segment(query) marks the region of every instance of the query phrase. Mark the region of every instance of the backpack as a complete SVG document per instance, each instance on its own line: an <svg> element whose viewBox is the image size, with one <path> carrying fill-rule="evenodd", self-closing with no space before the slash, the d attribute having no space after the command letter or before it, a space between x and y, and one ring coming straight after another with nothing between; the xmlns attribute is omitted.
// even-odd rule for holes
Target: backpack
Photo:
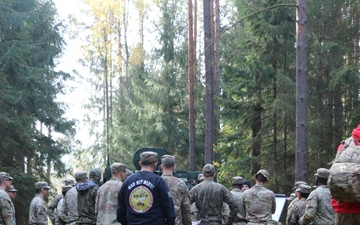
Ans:
<svg viewBox="0 0 360 225"><path fill-rule="evenodd" d="M360 144L356 139L350 138L345 141L343 149L337 153L336 157L329 171L330 172L329 177L327 183L329 187L332 197L340 202L360 202ZM356 141L358 145L355 144Z"/></svg>

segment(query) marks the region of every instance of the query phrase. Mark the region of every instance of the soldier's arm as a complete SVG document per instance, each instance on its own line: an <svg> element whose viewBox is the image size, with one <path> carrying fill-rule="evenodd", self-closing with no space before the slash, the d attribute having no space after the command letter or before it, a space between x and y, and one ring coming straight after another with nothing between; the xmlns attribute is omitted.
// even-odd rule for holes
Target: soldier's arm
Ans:
<svg viewBox="0 0 360 225"><path fill-rule="evenodd" d="M245 193L242 194L241 203L239 207L242 207L243 210L242 210L244 213L244 215L243 215L245 219L246 215L246 210L245 203L244 198L245 200L244 196L245 198Z"/></svg>
<svg viewBox="0 0 360 225"><path fill-rule="evenodd" d="M37 225L48 225L47 222L47 211L45 203L44 205L38 205L36 208L36 217Z"/></svg>
<svg viewBox="0 0 360 225"><path fill-rule="evenodd" d="M99 197L100 195L98 190L97 196L96 194L95 207L95 216L97 219L98 211Z"/></svg>
<svg viewBox="0 0 360 225"><path fill-rule="evenodd" d="M9 199L1 199L0 202L1 213L4 220L5 225L15 225L15 221L14 219L15 217L11 200Z"/></svg>
<svg viewBox="0 0 360 225"><path fill-rule="evenodd" d="M304 215L300 218L299 223L301 225L310 224L313 220L316 214L317 208L317 201L316 196L311 193L309 197L307 198L306 202L306 206Z"/></svg>
<svg viewBox="0 0 360 225"><path fill-rule="evenodd" d="M286 220L286 221L288 225L294 225L298 224L299 217L297 213L296 212L298 211L298 207L296 206L292 206L288 213Z"/></svg>
<svg viewBox="0 0 360 225"><path fill-rule="evenodd" d="M56 195L48 205L47 208L47 214L49 217L53 225L55 225L55 215L54 211L57 206L58 202L57 197Z"/></svg>
<svg viewBox="0 0 360 225"><path fill-rule="evenodd" d="M63 210L64 208L63 209L64 205L64 200L65 202L64 198L62 201L63 201L61 205L59 204L58 203L57 210L57 214L60 219L65 222L67 222L62 218L66 218L65 211Z"/></svg>
<svg viewBox="0 0 360 225"><path fill-rule="evenodd" d="M63 203L60 210L59 211L58 215L61 219L62 220L67 223L68 223L69 219L67 215L67 204L65 196L63 201Z"/></svg>
<svg viewBox="0 0 360 225"><path fill-rule="evenodd" d="M274 193L272 193L272 214L274 214L276 210L276 202Z"/></svg>
<svg viewBox="0 0 360 225"><path fill-rule="evenodd" d="M182 221L183 225L192 225L191 216L190 198L189 193L187 187L185 183L180 183L181 188L184 194L183 193L183 198L181 204Z"/></svg>
<svg viewBox="0 0 360 225"><path fill-rule="evenodd" d="M167 185L163 179L161 177L161 181L159 182L158 183L159 186L158 186L160 194L160 201L164 204L161 204L161 209L164 215L165 219L165 224L168 225L175 225L175 217L176 219L174 206L170 191Z"/></svg>

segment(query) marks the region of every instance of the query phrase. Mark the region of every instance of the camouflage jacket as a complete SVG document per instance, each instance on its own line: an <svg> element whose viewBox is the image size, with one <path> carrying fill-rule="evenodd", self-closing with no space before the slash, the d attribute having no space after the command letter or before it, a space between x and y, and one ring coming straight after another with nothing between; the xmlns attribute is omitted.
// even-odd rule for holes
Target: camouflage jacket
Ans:
<svg viewBox="0 0 360 225"><path fill-rule="evenodd" d="M187 186L186 186L185 182L171 175L165 174L167 175L162 175L162 177L165 181L171 193L174 205L176 217L175 221L175 225L192 225L191 219L190 204L190 198Z"/></svg>
<svg viewBox="0 0 360 225"><path fill-rule="evenodd" d="M40 196L35 196L31 202L29 212L29 224L32 225L48 225L47 209L46 204L43 198L39 197Z"/></svg>
<svg viewBox="0 0 360 225"><path fill-rule="evenodd" d="M304 198L301 199L297 198L299 200L292 204L292 206L288 212L286 220L286 224L289 225L299 225L299 219L304 215L306 204L306 199Z"/></svg>
<svg viewBox="0 0 360 225"><path fill-rule="evenodd" d="M96 198L99 187L96 183L90 180L87 180L86 183L77 183L76 186L78 193L77 197L78 205L78 215L79 217L78 224L96 224L95 205Z"/></svg>
<svg viewBox="0 0 360 225"><path fill-rule="evenodd" d="M58 201L57 207L54 211L55 219L55 225L66 225L66 222L61 219L60 215L64 215L63 209L64 199L63 197L62 200L61 198L59 202Z"/></svg>
<svg viewBox="0 0 360 225"><path fill-rule="evenodd" d="M64 201L62 206L62 210L60 210L64 213L58 214L61 219L67 223L77 222L78 220L77 198L77 190L75 186L68 191L64 197Z"/></svg>
<svg viewBox="0 0 360 225"><path fill-rule="evenodd" d="M116 209L117 211L118 195L119 191L122 185L122 183L119 179L113 178L110 179L110 180L105 183L99 188L98 193L96 198L95 211L95 212L97 216L97 223L95 224L102 225L109 225L113 224L122 225L116 220L117 214Z"/></svg>
<svg viewBox="0 0 360 225"><path fill-rule="evenodd" d="M56 209L59 202L63 197L63 195L61 194L57 194L48 205L47 208L47 213L49 217L53 224L56 224L56 220L55 209Z"/></svg>
<svg viewBox="0 0 360 225"><path fill-rule="evenodd" d="M241 205L245 213L245 218L250 222L259 223L263 223L272 220L272 214L275 213L276 207L275 197L274 192L266 188L262 184L257 184L249 189L243 192L242 196Z"/></svg>
<svg viewBox="0 0 360 225"><path fill-rule="evenodd" d="M299 224L303 225L307 224L318 225L335 225L335 213L332 207L331 202L331 196L329 188L325 185L320 185L313 191L310 194L306 201L306 207L304 215L299 219Z"/></svg>
<svg viewBox="0 0 360 225"><path fill-rule="evenodd" d="M289 204L287 210L287 214L286 223L288 223L288 219L291 212L292 208L297 201L299 201L299 198L297 197L293 199Z"/></svg>
<svg viewBox="0 0 360 225"><path fill-rule="evenodd" d="M15 209L13 204L9 196L4 190L0 189L0 225L16 225L15 214Z"/></svg>
<svg viewBox="0 0 360 225"><path fill-rule="evenodd" d="M237 213L237 217L234 222L239 222L245 220L245 213L243 207L241 205L241 201L243 192L239 188L235 188L230 192L232 193L236 203L239 209L239 212Z"/></svg>
<svg viewBox="0 0 360 225"><path fill-rule="evenodd" d="M209 178L205 178L203 182L193 187L190 191L190 203L196 202L195 203L197 210L198 208L197 219L201 220L206 223L217 224L221 224L222 220L222 216L223 202L228 203L230 210L228 224L232 224L236 217L238 211L238 207L236 204L232 194L227 188L222 185L215 182Z"/></svg>

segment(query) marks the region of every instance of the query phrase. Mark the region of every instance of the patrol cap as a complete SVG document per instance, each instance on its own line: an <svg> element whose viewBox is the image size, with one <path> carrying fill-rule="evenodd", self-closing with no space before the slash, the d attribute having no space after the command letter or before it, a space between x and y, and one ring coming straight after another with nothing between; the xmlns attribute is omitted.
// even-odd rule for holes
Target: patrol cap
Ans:
<svg viewBox="0 0 360 225"><path fill-rule="evenodd" d="M292 190L293 191L294 191L302 184L308 184L306 182L302 181L296 181L294 184L294 186Z"/></svg>
<svg viewBox="0 0 360 225"><path fill-rule="evenodd" d="M75 185L75 181L72 179L65 179L64 181L65 185L70 185L74 186Z"/></svg>
<svg viewBox="0 0 360 225"><path fill-rule="evenodd" d="M329 175L329 170L325 168L320 168L316 170L318 171L313 175L316 176L319 178L323 178L328 179Z"/></svg>
<svg viewBox="0 0 360 225"><path fill-rule="evenodd" d="M98 168L93 168L90 170L89 177L95 177L93 176L101 177L102 173L100 169Z"/></svg>
<svg viewBox="0 0 360 225"><path fill-rule="evenodd" d="M87 172L85 171L79 171L75 173L75 177L76 181L80 181L85 179L89 177L87 177Z"/></svg>
<svg viewBox="0 0 360 225"><path fill-rule="evenodd" d="M116 174L121 172L125 172L126 170L126 165L122 163L114 162L116 163L114 163L110 166L111 168L111 172L112 174Z"/></svg>
<svg viewBox="0 0 360 225"><path fill-rule="evenodd" d="M0 172L0 180L4 179L5 178L9 178L7 179L13 180L12 176L11 178L9 174L9 173L4 172Z"/></svg>
<svg viewBox="0 0 360 225"><path fill-rule="evenodd" d="M49 186L48 187L48 183L44 181L38 181L40 182L36 182L35 185L35 189L47 189L47 190L52 188Z"/></svg>
<svg viewBox="0 0 360 225"><path fill-rule="evenodd" d="M10 185L10 190L9 188L8 192L17 192L17 189L14 188L14 185Z"/></svg>
<svg viewBox="0 0 360 225"><path fill-rule="evenodd" d="M236 176L232 178L232 184L243 184L244 178L239 176Z"/></svg>
<svg viewBox="0 0 360 225"><path fill-rule="evenodd" d="M158 162L158 154L156 152L150 151L145 151L140 154L140 160L143 164L147 165L152 164Z"/></svg>
<svg viewBox="0 0 360 225"><path fill-rule="evenodd" d="M295 190L298 192L306 193L307 194L311 192L311 186L310 186L306 184L300 184L298 188Z"/></svg>
<svg viewBox="0 0 360 225"><path fill-rule="evenodd" d="M215 167L211 164L207 164L203 167L202 171L203 175L205 175L207 177L213 176L216 172Z"/></svg>
<svg viewBox="0 0 360 225"><path fill-rule="evenodd" d="M126 177L128 177L134 173L130 170L128 169L127 169L126 170Z"/></svg>
<svg viewBox="0 0 360 225"><path fill-rule="evenodd" d="M269 175L268 171L264 169L260 169L256 174L255 177L259 174L261 174L268 180L269 179Z"/></svg>
<svg viewBox="0 0 360 225"><path fill-rule="evenodd" d="M173 166L175 163L175 157L171 155L163 155L161 158L161 163L165 165L166 166Z"/></svg>

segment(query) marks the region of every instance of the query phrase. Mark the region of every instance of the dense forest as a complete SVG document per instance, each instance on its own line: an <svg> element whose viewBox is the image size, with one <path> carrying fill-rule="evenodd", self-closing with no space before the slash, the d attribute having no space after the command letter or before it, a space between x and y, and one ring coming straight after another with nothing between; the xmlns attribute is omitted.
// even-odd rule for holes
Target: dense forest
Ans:
<svg viewBox="0 0 360 225"><path fill-rule="evenodd" d="M35 190L31 188L38 179L50 182L52 178L70 175L78 168L89 170L92 166L106 167L107 162L123 162L133 169L133 154L139 147L162 147L177 157L177 170L200 170L208 158L218 169L217 180L228 187L232 176L239 175L251 180L256 170L263 168L270 172L269 188L278 193L289 193L295 180L296 130L296 85L297 79L296 50L297 22L295 0L206 0L202 1L168 0L80 0L84 3L83 15L70 15L68 21L59 20L54 2L47 0L0 0L0 111L0 170L9 172L14 179L13 183L19 191L15 204L17 211L26 211ZM307 16L307 124L307 182L313 183L313 175L318 167L329 167L340 141L351 135L351 131L360 123L359 84L359 46L360 2L351 0L308 1ZM86 147L78 143L90 140L75 140L76 122L65 118L66 104L58 101L56 97L65 93L65 81L79 75L94 88L88 91L89 101L84 107L89 112L85 120L90 126L91 143ZM78 61L88 69L87 74L69 74L56 69L65 48L64 34L70 32L75 36L82 32L86 37L83 43L83 57ZM69 170L60 157L72 153L74 165ZM27 214L18 215L18 224L26 224ZM94 114L100 115L100 120L92 118ZM211 154L206 151L210 146Z"/></svg>

